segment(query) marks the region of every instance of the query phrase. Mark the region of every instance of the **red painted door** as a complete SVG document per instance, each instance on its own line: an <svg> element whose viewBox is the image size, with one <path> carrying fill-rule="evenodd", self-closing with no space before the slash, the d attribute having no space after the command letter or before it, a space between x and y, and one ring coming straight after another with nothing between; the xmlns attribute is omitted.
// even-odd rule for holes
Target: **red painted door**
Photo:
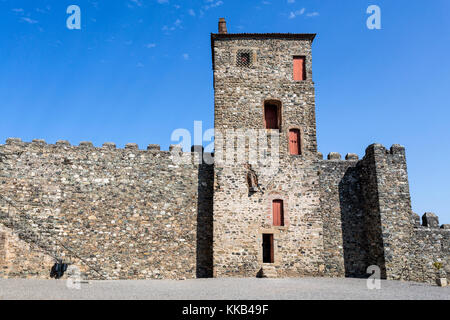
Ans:
<svg viewBox="0 0 450 320"><path fill-rule="evenodd" d="M281 200L274 200L273 203L273 225L276 226L284 226L284 218L283 205L283 201Z"/></svg>
<svg viewBox="0 0 450 320"><path fill-rule="evenodd" d="M299 155L300 153L300 131L297 129L293 129L289 131L289 150L291 155Z"/></svg>
<svg viewBox="0 0 450 320"><path fill-rule="evenodd" d="M305 61L304 57L294 57L293 62L294 81L300 81L304 80L304 61Z"/></svg>
<svg viewBox="0 0 450 320"><path fill-rule="evenodd" d="M278 129L278 110L277 106L269 104L268 103L265 107L265 115L266 129Z"/></svg>

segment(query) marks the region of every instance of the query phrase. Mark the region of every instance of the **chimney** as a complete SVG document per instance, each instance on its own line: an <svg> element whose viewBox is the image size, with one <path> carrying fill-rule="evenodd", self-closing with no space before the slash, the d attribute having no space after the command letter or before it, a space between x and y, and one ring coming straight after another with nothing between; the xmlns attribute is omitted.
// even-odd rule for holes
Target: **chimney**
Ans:
<svg viewBox="0 0 450 320"><path fill-rule="evenodd" d="M219 29L218 27L219 34L227 34L227 29L226 22L224 18L220 18L219 21Z"/></svg>

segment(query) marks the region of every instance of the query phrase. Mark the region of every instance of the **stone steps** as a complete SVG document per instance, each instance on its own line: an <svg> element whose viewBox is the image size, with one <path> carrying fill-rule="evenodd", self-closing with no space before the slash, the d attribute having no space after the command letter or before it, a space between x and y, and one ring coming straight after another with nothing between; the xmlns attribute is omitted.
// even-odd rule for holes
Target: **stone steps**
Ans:
<svg viewBox="0 0 450 320"><path fill-rule="evenodd" d="M99 267L87 262L88 259L82 257L49 233L50 234L40 234L33 226L35 222L32 217L32 216L23 210L19 209L20 207L16 202L11 199L5 197L0 194L0 204L5 203L8 205L4 206L0 206L0 223L13 232L19 237L19 239L29 244L37 246L39 248L54 259L63 263L73 264L75 258L79 259L79 260L103 279L107 279L109 277L103 273ZM9 212L11 207L16 210ZM8 208L7 212L4 208Z"/></svg>
<svg viewBox="0 0 450 320"><path fill-rule="evenodd" d="M265 278L278 278L278 274L276 270L275 266L271 265L264 265L262 268L262 277Z"/></svg>

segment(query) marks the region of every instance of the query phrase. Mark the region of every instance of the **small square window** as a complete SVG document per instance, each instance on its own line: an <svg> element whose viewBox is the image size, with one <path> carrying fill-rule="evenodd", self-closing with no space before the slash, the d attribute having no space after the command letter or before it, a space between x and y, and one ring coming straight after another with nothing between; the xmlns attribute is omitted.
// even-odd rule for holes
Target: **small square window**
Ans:
<svg viewBox="0 0 450 320"><path fill-rule="evenodd" d="M238 67L250 67L252 64L252 51L250 50L239 50L237 53L237 57L236 55L237 60L236 62Z"/></svg>

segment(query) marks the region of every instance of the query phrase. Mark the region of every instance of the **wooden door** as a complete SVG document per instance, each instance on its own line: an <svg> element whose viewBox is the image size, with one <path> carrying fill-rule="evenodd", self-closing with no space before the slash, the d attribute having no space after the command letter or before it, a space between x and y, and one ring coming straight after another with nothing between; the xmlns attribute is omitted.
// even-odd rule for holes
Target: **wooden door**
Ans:
<svg viewBox="0 0 450 320"><path fill-rule="evenodd" d="M289 150L291 155L300 155L300 131L297 129L293 129L289 131Z"/></svg>
<svg viewBox="0 0 450 320"><path fill-rule="evenodd" d="M273 225L276 226L284 226L284 218L283 205L283 201L281 200L274 200L273 203Z"/></svg>
<svg viewBox="0 0 450 320"><path fill-rule="evenodd" d="M304 57L294 57L293 61L293 65L294 81L300 81L305 80L304 71L304 64L305 60Z"/></svg>

